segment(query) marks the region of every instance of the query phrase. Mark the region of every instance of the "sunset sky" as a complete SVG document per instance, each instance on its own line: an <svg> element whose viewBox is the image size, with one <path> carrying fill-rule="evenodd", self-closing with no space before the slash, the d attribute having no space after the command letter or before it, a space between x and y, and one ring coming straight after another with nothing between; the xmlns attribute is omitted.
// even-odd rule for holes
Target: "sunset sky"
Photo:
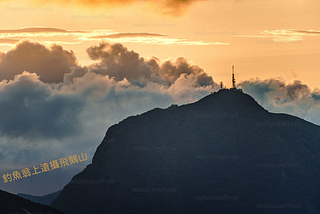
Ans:
<svg viewBox="0 0 320 214"><path fill-rule="evenodd" d="M258 103L271 112L282 112L295 115L320 126L320 0L314 0L128 0L103 0L89 1L83 0L55 1L51 0L11 1L0 0L0 175L21 170L26 167L32 169L40 164L64 157L85 153L89 156L87 161L7 183L0 182L0 189L15 193L20 192L37 195L48 194L61 188L78 172L89 164L108 127L131 115L136 115L156 107L166 108L172 104L183 104L193 102L218 89L221 80L227 87L231 87L231 66L235 65L235 76L237 85L256 99Z"/></svg>

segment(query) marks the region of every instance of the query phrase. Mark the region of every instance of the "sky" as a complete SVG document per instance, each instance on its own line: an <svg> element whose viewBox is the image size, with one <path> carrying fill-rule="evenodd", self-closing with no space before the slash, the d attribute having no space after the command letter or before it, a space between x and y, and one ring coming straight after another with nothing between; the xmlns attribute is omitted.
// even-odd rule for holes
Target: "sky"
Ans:
<svg viewBox="0 0 320 214"><path fill-rule="evenodd" d="M57 1L50 0L12 1L0 0L0 174L5 175L28 168L33 172L35 167L40 173L6 182L2 179L0 189L14 193L23 193L37 195L45 195L61 189L69 182L74 175L84 169L90 163L97 147L101 142L108 128L129 116L139 114L157 107L166 108L173 104L179 105L193 102L219 89L221 80L226 87L231 87L231 67L235 66L236 85L256 99L258 103L271 112L292 114L320 126L320 0L314 0L163 0L103 0L89 1L79 0ZM81 158L81 153L87 155L87 160L63 166L57 169L42 172L42 167L47 163L76 155Z"/></svg>

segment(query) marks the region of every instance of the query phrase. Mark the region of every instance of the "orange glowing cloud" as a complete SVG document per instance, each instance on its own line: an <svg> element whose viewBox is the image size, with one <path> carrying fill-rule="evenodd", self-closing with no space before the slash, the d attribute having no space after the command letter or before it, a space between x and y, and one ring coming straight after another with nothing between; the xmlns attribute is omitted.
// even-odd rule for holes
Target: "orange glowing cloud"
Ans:
<svg viewBox="0 0 320 214"><path fill-rule="evenodd" d="M143 4L145 4L148 8L150 7L154 12L166 15L174 16L178 16L182 15L187 8L192 4L192 3L200 1L198 0L154 0L150 1L144 1ZM68 0L64 1L60 0L57 1L55 0L54 3L69 5L77 5L81 7L89 8L114 7L121 7L130 5L138 2L141 3L140 1L132 0ZM47 0L34 0L35 3L39 4L43 4L49 2L51 2Z"/></svg>

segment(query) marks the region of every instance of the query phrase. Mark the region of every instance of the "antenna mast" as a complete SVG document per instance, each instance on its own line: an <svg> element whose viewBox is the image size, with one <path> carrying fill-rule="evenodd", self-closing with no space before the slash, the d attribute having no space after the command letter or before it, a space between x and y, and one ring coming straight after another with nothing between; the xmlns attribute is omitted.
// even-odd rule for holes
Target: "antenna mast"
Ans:
<svg viewBox="0 0 320 214"><path fill-rule="evenodd" d="M233 88L236 88L235 84L234 71L234 65L232 65L232 82Z"/></svg>

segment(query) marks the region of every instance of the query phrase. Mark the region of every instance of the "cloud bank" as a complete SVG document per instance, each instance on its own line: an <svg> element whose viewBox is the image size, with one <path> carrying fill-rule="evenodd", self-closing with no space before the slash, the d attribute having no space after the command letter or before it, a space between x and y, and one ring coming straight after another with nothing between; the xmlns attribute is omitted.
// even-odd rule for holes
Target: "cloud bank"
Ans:
<svg viewBox="0 0 320 214"><path fill-rule="evenodd" d="M166 108L174 103L181 104L195 101L219 88L206 73L204 69L191 63L183 57L163 61L153 56L147 59L142 58L138 53L129 50L121 44L113 44L103 43L87 48L87 54L98 63L85 67L78 65L72 51L68 51L56 45L49 48L41 44L28 41L23 41L15 46L12 50L0 54L0 110L0 174L8 173L55 159L76 154L87 153L89 161L103 138L108 127L132 115L136 115L157 107ZM24 192L34 194L46 194L59 189L69 181L73 175L83 169L84 165L78 165L66 170L51 172L28 180L18 181L9 185L0 183L0 188L12 192ZM41 189L41 193L36 189L31 190L28 186L32 186L34 182L43 187L49 185L50 187Z"/></svg>
<svg viewBox="0 0 320 214"><path fill-rule="evenodd" d="M128 51L127 48L120 44L101 43L97 46L93 46L87 49L87 53L90 59L100 61L88 67L75 69L69 74L65 74L65 81L70 82L75 77L79 77L83 75L87 72L92 72L97 74L106 75L118 81L126 80L130 82L130 84L143 87L151 83L155 83L164 86L170 86L176 82L178 78L186 76L195 75L196 80L193 86L196 87L208 86L217 87L217 84L214 83L212 77L207 75L203 68L189 63L188 60L182 57L178 57L174 60L172 59L161 61L156 57L153 56L146 60L137 53L133 51Z"/></svg>
<svg viewBox="0 0 320 214"><path fill-rule="evenodd" d="M35 73L31 74L24 71L22 74L16 75L12 81L6 82L4 81L0 83L0 132L2 136L16 137L20 136L26 138L33 137L56 138L58 139L62 137L77 134L80 130L80 125L78 115L83 108L84 103L82 101L79 96L70 94L55 94L49 85L39 80L39 78Z"/></svg>
<svg viewBox="0 0 320 214"><path fill-rule="evenodd" d="M297 116L319 125L320 125L320 90L318 89L311 90L308 85L297 79L294 79L290 81L286 81L281 78L277 79L273 79L261 80L257 79L253 80L253 79L241 82L239 85L244 89L244 91L254 97L260 105L261 105L271 112L280 113L285 113Z"/></svg>

